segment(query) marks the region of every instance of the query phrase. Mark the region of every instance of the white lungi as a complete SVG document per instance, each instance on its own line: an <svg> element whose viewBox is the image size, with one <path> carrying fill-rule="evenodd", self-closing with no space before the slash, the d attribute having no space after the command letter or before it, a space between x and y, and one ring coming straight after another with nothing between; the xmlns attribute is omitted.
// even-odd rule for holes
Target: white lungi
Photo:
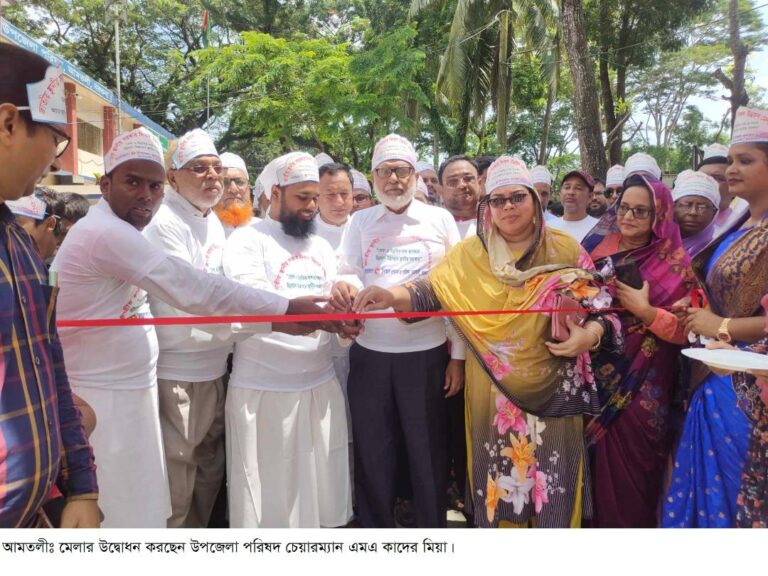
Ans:
<svg viewBox="0 0 768 576"><path fill-rule="evenodd" d="M305 391L293 392L263 391L230 386L226 402L226 436L230 526L234 528L251 527L299 527L303 528L344 526L352 518L351 486L348 461L347 426L345 403L339 382L334 378L326 383Z"/></svg>
<svg viewBox="0 0 768 576"><path fill-rule="evenodd" d="M103 528L164 528L171 511L170 495L160 428L157 387L127 390L85 387L72 385L73 391L90 405L96 413L97 425L89 440L94 452L99 490L99 506L104 515Z"/></svg>

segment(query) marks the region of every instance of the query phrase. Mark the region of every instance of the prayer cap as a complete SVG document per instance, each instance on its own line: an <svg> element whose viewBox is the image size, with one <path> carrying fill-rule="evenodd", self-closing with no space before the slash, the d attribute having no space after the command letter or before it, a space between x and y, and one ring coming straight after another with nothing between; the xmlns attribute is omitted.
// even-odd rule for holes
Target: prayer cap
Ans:
<svg viewBox="0 0 768 576"><path fill-rule="evenodd" d="M718 208L720 201L719 184L714 178L702 172L697 172L690 170L686 170L677 175L672 193L673 201L677 201L682 198L688 196L697 196L705 198L711 201L715 208Z"/></svg>
<svg viewBox="0 0 768 576"><path fill-rule="evenodd" d="M263 186L265 195L271 200L271 192L274 185L283 187L304 182L319 182L319 170L316 161L310 154L303 152L291 152L271 161L264 169L257 179Z"/></svg>
<svg viewBox="0 0 768 576"><path fill-rule="evenodd" d="M44 200L33 194L16 200L11 200L4 202L14 215L28 218L40 221L44 220L47 206Z"/></svg>
<svg viewBox="0 0 768 576"><path fill-rule="evenodd" d="M720 163L726 163L728 154L728 147L725 146L719 143L714 143L704 148L703 155L703 161L712 160L717 159L721 161Z"/></svg>
<svg viewBox="0 0 768 576"><path fill-rule="evenodd" d="M632 155L628 158L625 167L625 178L629 178L631 175L641 173L649 175L657 180L661 180L661 170L653 157L645 153L640 152Z"/></svg>
<svg viewBox="0 0 768 576"><path fill-rule="evenodd" d="M624 166L618 164L613 166L607 171L606 178L606 187L622 187L625 179L625 170Z"/></svg>
<svg viewBox="0 0 768 576"><path fill-rule="evenodd" d="M415 168L416 172L420 173L428 171L437 172L432 163L424 161L418 161Z"/></svg>
<svg viewBox="0 0 768 576"><path fill-rule="evenodd" d="M147 160L159 164L165 168L162 145L157 137L144 127L141 127L115 137L109 150L104 157L105 174L111 174L119 165L132 160Z"/></svg>
<svg viewBox="0 0 768 576"><path fill-rule="evenodd" d="M336 161L329 155L323 152L318 154L314 158L316 162L318 167L328 164L332 164Z"/></svg>
<svg viewBox="0 0 768 576"><path fill-rule="evenodd" d="M352 168L351 172L353 177L353 190L361 190L366 192L371 196L371 188L369 183L365 175L358 171Z"/></svg>
<svg viewBox="0 0 768 576"><path fill-rule="evenodd" d="M490 194L497 189L505 186L514 185L521 185L533 191L533 184L530 175L524 162L519 158L505 155L500 157L493 162L488 169L487 173L485 186L486 194Z"/></svg>
<svg viewBox="0 0 768 576"><path fill-rule="evenodd" d="M222 153L220 157L223 168L227 168L238 169L245 173L247 179L249 178L247 169L246 164L242 157L233 153L227 152Z"/></svg>
<svg viewBox="0 0 768 576"><path fill-rule="evenodd" d="M417 176L417 190L422 192L426 198L430 197L429 191L424 181L421 176Z"/></svg>
<svg viewBox="0 0 768 576"><path fill-rule="evenodd" d="M197 157L204 156L219 156L214 143L210 136L204 131L200 129L194 129L179 138L176 149L172 156L172 160L173 168L178 169L184 166L191 160Z"/></svg>
<svg viewBox="0 0 768 576"><path fill-rule="evenodd" d="M532 168L529 172L531 179L534 184L538 183L547 185L551 187L553 178L552 175L546 166L541 165L537 165Z"/></svg>
<svg viewBox="0 0 768 576"><path fill-rule="evenodd" d="M374 170L381 164L388 161L399 160L405 161L415 168L417 164L417 155L413 146L409 140L397 134L390 134L379 140L375 146L372 159L372 167Z"/></svg>
<svg viewBox="0 0 768 576"><path fill-rule="evenodd" d="M739 107L737 111L733 126L731 141L731 146L735 144L750 143L768 143L768 111L743 107Z"/></svg>
<svg viewBox="0 0 768 576"><path fill-rule="evenodd" d="M67 124L63 73L61 67L48 66L44 76L41 80L27 84L27 105L16 106L20 110L28 110L33 121L42 123L63 125Z"/></svg>

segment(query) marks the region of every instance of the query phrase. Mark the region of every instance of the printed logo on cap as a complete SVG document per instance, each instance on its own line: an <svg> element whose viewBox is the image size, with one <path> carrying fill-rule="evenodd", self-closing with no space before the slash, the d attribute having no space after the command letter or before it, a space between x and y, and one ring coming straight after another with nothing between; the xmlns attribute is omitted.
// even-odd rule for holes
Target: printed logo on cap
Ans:
<svg viewBox="0 0 768 576"><path fill-rule="evenodd" d="M745 143L757 143L768 142L768 111L741 107L737 110L732 133L731 145Z"/></svg>
<svg viewBox="0 0 768 576"><path fill-rule="evenodd" d="M495 190L504 186L519 185L533 190L533 184L526 166L524 162L519 158L508 156L502 156L492 163L487 172L486 185L486 194L490 194Z"/></svg>
<svg viewBox="0 0 768 576"><path fill-rule="evenodd" d="M172 158L174 168L178 169L184 166L191 160L200 156L219 156L212 139L206 132L200 129L195 129L181 136Z"/></svg>
<svg viewBox="0 0 768 576"><path fill-rule="evenodd" d="M415 168L417 164L417 155L411 143L405 138L396 134L391 134L378 141L373 152L372 165L374 169L384 162L398 160L405 161Z"/></svg>
<svg viewBox="0 0 768 576"><path fill-rule="evenodd" d="M366 192L370 195L371 193L371 188L369 183L364 174L358 171L353 169L352 171L353 181L353 190L362 190Z"/></svg>
<svg viewBox="0 0 768 576"><path fill-rule="evenodd" d="M28 107L19 107L19 109L28 109L33 121L42 123L57 124L67 124L63 73L61 67L48 66L44 78L38 82L27 84Z"/></svg>
<svg viewBox="0 0 768 576"><path fill-rule="evenodd" d="M305 182L319 182L319 173L318 166L314 158L307 153L299 152L290 154L284 158L282 167L278 167L277 175L278 177L278 183L282 186L288 186L294 184Z"/></svg>
<svg viewBox="0 0 768 576"><path fill-rule="evenodd" d="M140 127L116 137L104 159L105 170L108 175L119 165L131 160L148 160L164 166L162 146L158 138L144 127Z"/></svg>
<svg viewBox="0 0 768 576"><path fill-rule="evenodd" d="M5 203L11 211L15 215L41 221L45 219L45 215L47 204L41 199L35 195L31 195L17 200L6 201Z"/></svg>

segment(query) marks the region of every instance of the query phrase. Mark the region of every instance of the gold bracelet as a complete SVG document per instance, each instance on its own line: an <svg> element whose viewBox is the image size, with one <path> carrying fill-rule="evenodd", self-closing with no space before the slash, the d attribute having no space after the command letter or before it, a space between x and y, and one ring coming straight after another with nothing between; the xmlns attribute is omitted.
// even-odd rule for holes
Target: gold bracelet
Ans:
<svg viewBox="0 0 768 576"><path fill-rule="evenodd" d="M590 352L598 351L600 347L602 342L602 338L603 336L599 334L592 330L586 329L589 333L595 336L597 336L597 340L595 344L590 348L589 349Z"/></svg>

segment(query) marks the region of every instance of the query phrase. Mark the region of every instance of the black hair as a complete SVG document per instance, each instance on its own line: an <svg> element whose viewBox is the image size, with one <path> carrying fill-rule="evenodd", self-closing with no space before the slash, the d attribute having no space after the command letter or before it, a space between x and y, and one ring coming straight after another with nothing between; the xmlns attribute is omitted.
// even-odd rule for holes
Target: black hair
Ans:
<svg viewBox="0 0 768 576"><path fill-rule="evenodd" d="M44 219L36 224L40 224L52 216L56 216L56 224L54 228L54 234L58 235L61 229L60 222L65 213L65 203L62 195L49 188L38 185L35 189L35 195L46 204Z"/></svg>
<svg viewBox="0 0 768 576"><path fill-rule="evenodd" d="M460 161L464 161L470 163L477 171L478 167L475 161L470 157L466 155L454 155L445 160L440 166L438 172L438 178L441 184L443 184L443 174L446 168L451 164Z"/></svg>
<svg viewBox="0 0 768 576"><path fill-rule="evenodd" d="M61 194L64 202L64 214L63 218L73 223L75 223L86 215L90 207L89 201L83 196L74 192L65 192Z"/></svg>
<svg viewBox="0 0 768 576"><path fill-rule="evenodd" d="M477 156L474 158L474 162L480 176L484 173L497 158L493 156Z"/></svg>
<svg viewBox="0 0 768 576"><path fill-rule="evenodd" d="M718 164L727 164L728 162L727 158L723 156L714 156L701 161L696 168L697 172L701 167L705 165Z"/></svg>
<svg viewBox="0 0 768 576"><path fill-rule="evenodd" d="M326 174L333 176L337 175L340 172L345 172L351 182L354 186L354 182L350 166L344 163L335 162L331 163L325 164L319 167L319 174L320 178Z"/></svg>
<svg viewBox="0 0 768 576"><path fill-rule="evenodd" d="M603 184L605 186L606 184L605 180L601 178L597 177L593 177L593 180L596 186L599 183Z"/></svg>
<svg viewBox="0 0 768 576"><path fill-rule="evenodd" d="M564 208L560 202L550 202L547 208L549 212L558 217L562 217L564 212Z"/></svg>
<svg viewBox="0 0 768 576"><path fill-rule="evenodd" d="M28 106L27 84L38 82L44 78L46 71L50 64L47 60L23 48L8 43L0 43L0 104L11 103L17 106ZM28 128L34 130L35 124L29 111L20 111L20 115L27 121Z"/></svg>

